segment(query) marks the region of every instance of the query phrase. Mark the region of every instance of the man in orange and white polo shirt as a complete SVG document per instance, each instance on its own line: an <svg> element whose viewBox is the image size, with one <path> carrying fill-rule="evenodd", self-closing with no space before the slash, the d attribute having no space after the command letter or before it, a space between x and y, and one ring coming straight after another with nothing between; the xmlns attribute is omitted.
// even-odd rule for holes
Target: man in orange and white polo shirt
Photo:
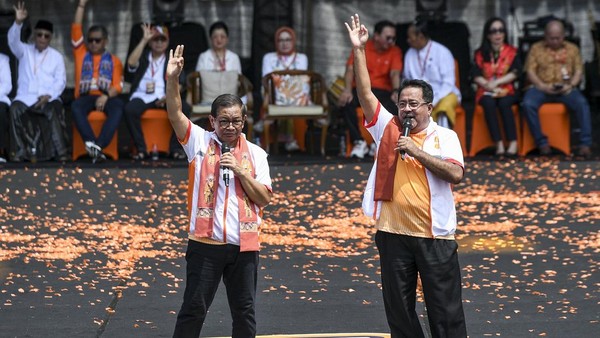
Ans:
<svg viewBox="0 0 600 338"><path fill-rule="evenodd" d="M427 82L420 80L409 80L401 83L398 104L398 116L394 116L383 107L372 91L366 63L365 43L368 39L368 32L365 26L360 24L358 15L354 15L350 24L346 24L353 47L357 93L365 115L365 125L378 146L376 160L368 180L363 202L363 208L366 214L375 217L378 231L375 239L379 251L382 276L382 286L386 314L392 337L425 337L415 310L417 277L421 278L432 337L466 337L466 327L462 303L460 270L454 233L456 228L456 213L451 186L460 182L464 174L464 166L460 142L455 132L436 124L430 116L433 108L433 89ZM403 130L409 128L410 134L404 137Z"/></svg>
<svg viewBox="0 0 600 338"><path fill-rule="evenodd" d="M247 117L246 108L239 97L229 94L220 95L212 103L209 120L215 132L210 132L192 123L183 113L178 81L183 67L183 45L178 45L175 51L171 50L167 70L166 102L170 122L187 155L189 163L189 178L188 199L190 220L186 258L186 284L183 303L177 318L174 337L198 337L210 305L222 278L226 287L233 320L232 337L254 337L256 333L255 308L259 244L258 233L261 209L270 202L272 190L266 151L247 140L241 132Z"/></svg>

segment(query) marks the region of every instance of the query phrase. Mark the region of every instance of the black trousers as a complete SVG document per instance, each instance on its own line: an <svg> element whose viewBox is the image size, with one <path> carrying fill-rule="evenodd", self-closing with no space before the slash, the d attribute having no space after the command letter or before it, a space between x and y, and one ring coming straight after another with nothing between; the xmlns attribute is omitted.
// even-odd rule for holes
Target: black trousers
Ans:
<svg viewBox="0 0 600 338"><path fill-rule="evenodd" d="M206 316L222 278L226 289L228 301L233 321L232 338L256 337L255 303L257 282L257 271L259 258L258 251L248 252L240 252L240 247L236 245L213 245L201 243L193 240L188 240L188 247L186 253L186 284L183 303L179 312L173 337L199 337Z"/></svg>
<svg viewBox="0 0 600 338"><path fill-rule="evenodd" d="M148 153L148 145L146 145L141 125L141 117L146 110L158 108L155 101L147 103L137 97L127 102L124 108L124 113L127 126L128 129L138 152ZM170 141L170 152L173 152L182 148L177 139L177 138L174 132ZM182 100L182 111L189 119L191 111L191 108L188 103Z"/></svg>
<svg viewBox="0 0 600 338"><path fill-rule="evenodd" d="M515 121L512 109L513 105L518 103L518 99L515 95L511 95L500 98L492 98L494 97L484 95L480 98L479 103L483 108L486 121L492 139L496 142L503 140L500 130L500 125L497 116L497 111L499 111L501 115L505 133L508 141L513 141L517 140L516 127Z"/></svg>
<svg viewBox="0 0 600 338"><path fill-rule="evenodd" d="M384 304L387 318L392 338L404 337L408 338L425 337L416 312L416 298L417 276L421 278L431 333L432 337L458 337L462 338L467 337L465 319L462 304L461 278L457 252L458 245L455 241L407 236L378 231L375 237L380 256Z"/></svg>
<svg viewBox="0 0 600 338"><path fill-rule="evenodd" d="M359 107L359 103L357 93L355 88L353 88L353 100L341 108L341 111L344 117L349 134L352 142L364 139L360 134L359 123L356 112L357 107ZM392 114L397 115L397 107L391 98L391 92L382 89L372 88L372 91L384 107Z"/></svg>
<svg viewBox="0 0 600 338"><path fill-rule="evenodd" d="M8 146L10 118L9 115L9 105L4 102L0 102L0 156L3 154L8 154Z"/></svg>
<svg viewBox="0 0 600 338"><path fill-rule="evenodd" d="M52 158L67 155L68 149L65 134L61 121L63 106L61 100L54 100L47 103L43 108L37 110L20 101L13 101L9 109L10 115L10 152L12 161L20 161L24 159L31 159L34 155L30 153L32 148L36 148L37 152L34 156L39 160L48 160Z"/></svg>

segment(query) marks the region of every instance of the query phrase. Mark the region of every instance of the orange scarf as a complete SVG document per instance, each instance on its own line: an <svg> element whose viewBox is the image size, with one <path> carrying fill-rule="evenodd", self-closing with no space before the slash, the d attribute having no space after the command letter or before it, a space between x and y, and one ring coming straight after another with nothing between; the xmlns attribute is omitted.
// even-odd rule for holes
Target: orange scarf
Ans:
<svg viewBox="0 0 600 338"><path fill-rule="evenodd" d="M220 178L219 177L221 150L213 138L211 139L208 148L201 165L200 186L198 197L198 212L196 216L195 229L194 236L212 238L214 223L214 212ZM236 196L238 204L238 218L240 233L240 251L259 251L258 230L258 217L256 213L256 205L249 199L242 186L240 180L234 177ZM233 153L238 163L253 177L255 177L255 170L245 138L240 137ZM225 215L227 212L227 202L230 190L226 187L225 198ZM226 234L224 230L224 239L226 242ZM225 220L223 226L226 227Z"/></svg>
<svg viewBox="0 0 600 338"><path fill-rule="evenodd" d="M375 180L375 187L374 200L379 201L389 201L392 199L394 184L394 179L399 152L394 150L397 141L402 133L402 127L399 122L399 118L395 115L388 123L385 128L377 153L377 166Z"/></svg>

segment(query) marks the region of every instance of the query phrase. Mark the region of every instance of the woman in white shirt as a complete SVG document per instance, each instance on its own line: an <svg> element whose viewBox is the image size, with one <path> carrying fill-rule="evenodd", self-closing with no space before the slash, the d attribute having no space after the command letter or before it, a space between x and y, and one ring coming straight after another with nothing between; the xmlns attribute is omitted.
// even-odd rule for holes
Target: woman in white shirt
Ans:
<svg viewBox="0 0 600 338"><path fill-rule="evenodd" d="M276 51L265 54L262 63L262 77L274 71L291 70L308 70L308 60L305 54L296 52L296 35L294 29L284 26L278 29L275 33L275 45ZM303 120L281 120L277 122L280 123L279 130L283 131L286 143L285 148L288 152L300 150L300 146L295 138L294 133L294 129L302 129L302 133L306 131L306 122ZM259 131L264 124L260 120L259 127L255 124L254 129ZM266 96L263 100L269 100Z"/></svg>
<svg viewBox="0 0 600 338"><path fill-rule="evenodd" d="M241 63L239 56L235 53L227 49L228 39L228 26L222 21L214 22L210 27L209 32L211 44L211 48L200 54L196 67L197 71L203 70L224 71L235 71L242 75Z"/></svg>

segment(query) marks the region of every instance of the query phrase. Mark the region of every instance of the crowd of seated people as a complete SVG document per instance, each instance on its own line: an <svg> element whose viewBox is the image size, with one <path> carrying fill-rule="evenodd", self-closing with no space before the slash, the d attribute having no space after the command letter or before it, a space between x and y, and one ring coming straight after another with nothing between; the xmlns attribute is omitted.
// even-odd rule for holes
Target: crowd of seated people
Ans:
<svg viewBox="0 0 600 338"><path fill-rule="evenodd" d="M140 120L146 110L165 107L165 66L168 60L169 30L166 26L142 24L143 36L128 57L125 68L118 57L107 50L109 35L106 27L94 23L83 33L83 20L88 0L78 0L71 29L71 36L75 69L74 100L70 107L63 107L61 96L66 84L64 55L50 45L54 30L52 22L41 19L34 25L32 43L21 42L21 32L28 15L24 2L19 2L14 6L15 20L8 33L8 46L18 62L18 77L15 97L7 97L12 90L11 71L7 55L0 54L0 163L7 162L55 160L62 162L70 160L69 147L70 130L65 123L65 108L69 108L74 126L80 135L87 153L94 162L106 160L105 149L111 142L123 118L131 137L133 147L130 156L133 160L145 160L149 154ZM579 48L565 39L565 28L561 20L550 20L546 25L543 39L533 44L524 62L517 48L508 44L507 28L503 19L494 16L485 22L480 46L476 49L472 61L471 78L476 89L475 104L481 107L497 155L512 156L518 153L518 132L513 112L517 106L541 156L552 153L547 135L543 134L538 113L541 105L548 102L562 102L574 115L580 132L576 155L590 158L592 142L590 105L578 87L582 81L583 65ZM434 88L433 120L442 127L453 128L456 106L461 104L461 92L455 78L455 58L448 48L431 38L427 20L418 20L409 25L407 33L408 50L402 51L396 44L396 25L383 19L375 27L371 41L367 44L368 68L372 83L382 105L396 114L397 89L404 79L424 79ZM224 22L216 21L209 28L210 48L198 56L196 71L242 73L240 57L227 48L230 31ZM307 56L297 51L296 33L291 27L280 27L274 34L274 51L263 56L262 76L274 71L291 69L308 70ZM356 114L359 103L353 90L353 71L351 54L345 72L345 87L337 103L346 122L353 148L349 156L360 158L375 154L376 144L368 145L359 132L360 114ZM300 121L280 121L278 127L289 152L307 149L294 138L294 129L307 127ZM92 111L103 112L105 120L100 133L96 134L87 118ZM168 154L174 159L186 158L180 144L173 133ZM123 95L123 79L131 84L129 95ZM189 116L192 108L183 100L183 112ZM262 132L262 120L255 124L255 132Z"/></svg>

